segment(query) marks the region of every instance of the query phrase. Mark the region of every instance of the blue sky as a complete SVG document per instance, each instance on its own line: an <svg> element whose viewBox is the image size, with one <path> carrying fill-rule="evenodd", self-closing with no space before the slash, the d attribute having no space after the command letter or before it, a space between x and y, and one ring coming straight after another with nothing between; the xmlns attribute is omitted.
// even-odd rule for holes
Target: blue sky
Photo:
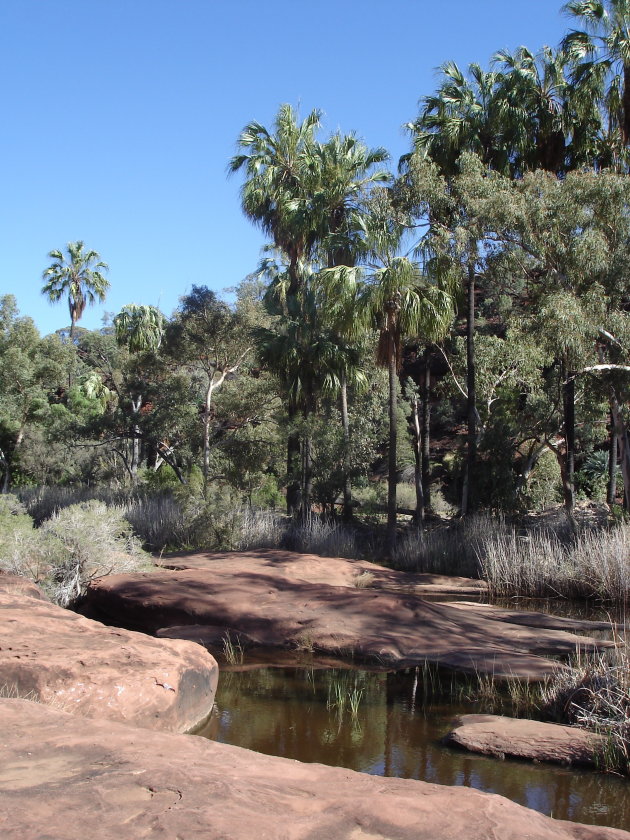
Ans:
<svg viewBox="0 0 630 840"><path fill-rule="evenodd" d="M15 293L21 313L32 317L43 334L69 324L66 302L51 306L40 294L48 252L80 238L109 264L111 289L105 304L86 311L81 326L99 328L104 311L116 312L127 303L151 303L169 315L193 283L220 291L238 284L257 264L263 237L240 213L238 176L225 176L241 128L253 118L270 126L281 103L299 106L303 116L315 106L325 111L323 137L336 130L356 132L369 146L386 146L395 164L410 143L401 126L416 117L419 99L436 89L436 67L450 58L463 66L475 61L486 67L493 52L501 48L555 46L570 26L555 0L393 0L388 4L374 0L281 0L217 2L212 0L0 0L0 71L3 80L2 121L0 132L0 243L0 294Z"/></svg>

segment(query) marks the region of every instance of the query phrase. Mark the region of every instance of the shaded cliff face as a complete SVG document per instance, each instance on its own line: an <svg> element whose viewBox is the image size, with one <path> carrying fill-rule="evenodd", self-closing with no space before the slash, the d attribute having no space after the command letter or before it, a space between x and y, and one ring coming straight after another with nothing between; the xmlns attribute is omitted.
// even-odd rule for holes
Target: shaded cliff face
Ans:
<svg viewBox="0 0 630 840"><path fill-rule="evenodd" d="M0 770L0 825L7 840L34 840L41 837L62 837L67 840L170 837L245 840L255 837L325 840L434 840L439 837L465 837L469 840L483 840L497 836L509 840L630 840L626 831L556 821L497 796L461 787L448 787L410 780L376 777L339 768L290 761L192 737L141 730L113 722L81 719L28 701L1 700L0 717L3 722L3 761Z"/></svg>
<svg viewBox="0 0 630 840"><path fill-rule="evenodd" d="M171 565L179 564L179 570L101 578L89 587L85 607L89 615L104 621L167 637L190 639L219 652L226 634L247 646L293 649L307 645L319 653L348 656L390 668L402 668L431 662L464 671L536 680L563 666L546 655L568 654L609 644L570 632L598 626L534 614L519 614L491 608L427 602L415 590L427 577L399 573L355 561L301 555L279 551L253 552L171 558ZM352 585L355 575L372 570L375 588L361 589Z"/></svg>

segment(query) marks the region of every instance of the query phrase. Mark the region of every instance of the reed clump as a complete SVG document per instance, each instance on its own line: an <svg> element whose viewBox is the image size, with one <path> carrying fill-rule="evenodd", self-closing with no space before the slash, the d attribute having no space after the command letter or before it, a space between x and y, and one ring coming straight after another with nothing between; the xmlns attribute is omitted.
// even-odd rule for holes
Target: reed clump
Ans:
<svg viewBox="0 0 630 840"><path fill-rule="evenodd" d="M583 531L569 540L563 540L554 533L542 531L523 534L513 529L489 535L477 548L481 572L495 595L504 596L516 594L533 597L594 598L610 601L627 601L630 597L630 524L624 522L609 528Z"/></svg>

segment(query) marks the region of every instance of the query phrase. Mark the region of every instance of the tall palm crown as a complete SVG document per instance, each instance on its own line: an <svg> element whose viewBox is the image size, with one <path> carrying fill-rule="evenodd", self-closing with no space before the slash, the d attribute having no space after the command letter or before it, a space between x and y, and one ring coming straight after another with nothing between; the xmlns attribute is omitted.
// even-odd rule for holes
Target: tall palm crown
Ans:
<svg viewBox="0 0 630 840"><path fill-rule="evenodd" d="M166 325L166 319L156 306L148 305L128 304L122 308L119 314L115 316L113 323L118 344L127 346L130 352L140 352L157 351L161 343Z"/></svg>
<svg viewBox="0 0 630 840"><path fill-rule="evenodd" d="M455 62L448 61L440 67L442 80L435 94L424 98L421 112L418 118L407 126L412 132L416 152L429 157L447 174L453 174L456 168L456 162L462 151L467 150L479 154L484 163L500 171L505 171L508 165L508 157L501 139L501 125L497 106L496 91L501 79L499 72L486 72L477 64L470 64L467 77Z"/></svg>
<svg viewBox="0 0 630 840"><path fill-rule="evenodd" d="M302 122L298 122L297 113L288 105L282 105L276 118L273 133L256 121L249 123L241 133L237 143L243 151L232 158L228 165L229 172L243 171L246 177L241 190L241 200L244 213L257 224L272 238L274 245L287 255L293 294L297 291L300 282L299 275L303 262L309 259L316 240L316 235L310 218L306 186L315 142L314 135L320 124L321 111L313 110Z"/></svg>
<svg viewBox="0 0 630 840"><path fill-rule="evenodd" d="M630 0L572 0L563 7L564 11L584 25L584 29L573 30L564 38L562 46L571 60L576 63L575 80L590 80L600 86L601 100L609 109L609 116L620 132L623 144L630 144Z"/></svg>
<svg viewBox="0 0 630 840"><path fill-rule="evenodd" d="M586 127L597 127L597 112L592 110L593 97L577 96L583 91L572 86L567 75L568 59L566 54L545 46L536 55L525 47L520 47L513 53L503 50L495 54L492 63L501 67L501 75L496 94L496 104L504 145L511 162L512 174L521 175L526 171L541 168L559 175L571 165L571 159L577 160L584 156L584 144L587 138Z"/></svg>
<svg viewBox="0 0 630 840"><path fill-rule="evenodd" d="M96 300L103 302L110 284L103 274L109 267L101 260L99 254L93 250L84 250L84 241L68 242L65 256L59 249L49 252L48 257L54 261L43 273L42 278L45 282L41 292L48 297L50 302L54 303L67 295L71 322L70 335L72 339L76 322L81 318L86 306L95 304Z"/></svg>
<svg viewBox="0 0 630 840"><path fill-rule="evenodd" d="M368 149L354 134L344 135L336 133L325 143L317 143L313 150L308 187L311 197L311 212L319 229L318 236L323 245L324 261L330 267L338 265L353 265L361 245L361 237L365 229L365 215L361 205L371 185L388 181L391 176L387 170L375 167L389 160L389 153L383 148Z"/></svg>

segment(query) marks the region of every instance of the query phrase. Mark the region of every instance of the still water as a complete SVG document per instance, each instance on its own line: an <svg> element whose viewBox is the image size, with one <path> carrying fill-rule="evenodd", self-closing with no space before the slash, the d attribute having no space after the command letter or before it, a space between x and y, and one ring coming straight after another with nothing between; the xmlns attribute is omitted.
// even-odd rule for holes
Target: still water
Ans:
<svg viewBox="0 0 630 840"><path fill-rule="evenodd" d="M545 764L487 758L446 747L439 742L455 715L488 710L462 699L456 703L443 697L420 671L389 673L306 666L267 668L222 672L214 713L201 735L206 737L271 755L344 767L371 774L416 779L447 785L463 785L499 794L555 818L630 829L630 779ZM352 702L357 706L353 715Z"/></svg>

